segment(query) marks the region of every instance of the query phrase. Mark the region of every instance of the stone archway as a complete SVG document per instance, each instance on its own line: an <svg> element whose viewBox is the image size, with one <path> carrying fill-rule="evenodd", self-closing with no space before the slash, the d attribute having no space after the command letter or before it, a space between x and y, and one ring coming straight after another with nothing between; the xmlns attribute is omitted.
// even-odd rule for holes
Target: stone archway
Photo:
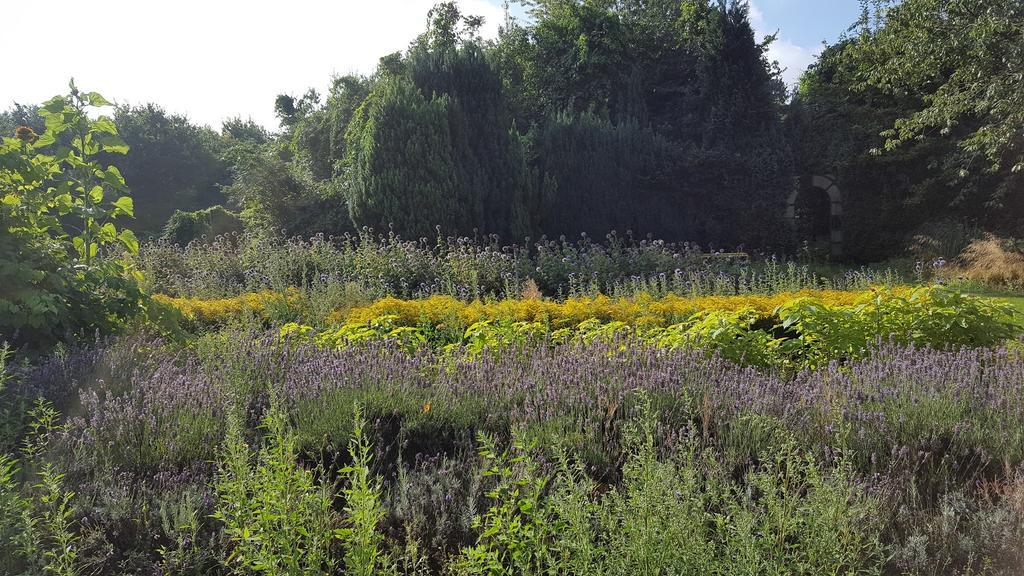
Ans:
<svg viewBox="0 0 1024 576"><path fill-rule="evenodd" d="M803 191L812 188L822 190L827 194L829 202L829 244L830 252L833 257L841 257L843 253L843 244L844 238L842 224L843 207L842 202L842 194L833 177L816 175L799 178L797 184L787 200L786 218L794 225L797 217L797 201Z"/></svg>

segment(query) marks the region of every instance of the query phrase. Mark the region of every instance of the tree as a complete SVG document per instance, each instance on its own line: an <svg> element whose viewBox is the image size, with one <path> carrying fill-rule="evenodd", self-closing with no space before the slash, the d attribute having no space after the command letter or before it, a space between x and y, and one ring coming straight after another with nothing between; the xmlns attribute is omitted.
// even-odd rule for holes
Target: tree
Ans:
<svg viewBox="0 0 1024 576"><path fill-rule="evenodd" d="M507 87L521 87L512 101L519 127L542 126L542 143L549 137L590 134L597 146L574 146L572 156L546 145L537 150L537 165L556 172L540 174L557 182L560 190L552 197L558 202L583 202L571 209L563 204L557 211L564 214L595 214L594 198L569 192L577 185L565 175L575 173L585 182L592 173L609 173L599 186L604 203L623 209L608 209L602 224L611 228L656 231L667 236L731 245L747 242L762 246L784 240L782 216L792 174L792 162L781 124L781 108L785 92L776 66L765 57L771 38L759 43L755 39L746 3L702 0L623 0L615 1L539 0L530 3L532 22L527 25L507 21L495 52ZM638 203L659 208L646 218L630 216ZM644 174L611 176L628 165ZM627 150L648 142L646 155ZM560 223L568 231L577 223L571 218ZM580 163L578 169L565 163L568 156ZM579 121L578 131L565 123ZM592 231L595 220L580 229Z"/></svg>
<svg viewBox="0 0 1024 576"><path fill-rule="evenodd" d="M972 216L965 208L980 203L970 202L953 209L954 197L961 191L951 186L937 166L938 160L950 151L951 143L935 136L924 138L881 156L870 152L885 143L881 133L898 118L907 114L920 105L920 101L911 95L895 96L873 89L857 89L857 64L848 48L858 38L849 38L825 49L815 64L802 76L799 88L787 111L788 138L792 144L798 173L836 176L844 193L842 225L844 230L847 257L867 261L887 258L901 252L907 243L907 236L926 222L956 214L961 217Z"/></svg>
<svg viewBox="0 0 1024 576"><path fill-rule="evenodd" d="M479 19L463 18L454 3L440 3L431 14L432 27L415 42L400 62L382 62L374 88L356 112L348 130L346 171L342 180L353 222L358 226L386 227L393 224L401 233L414 236L433 236L438 225L446 232L470 234L475 231L519 236L529 234L527 198L533 189L520 138L513 131L502 81L476 36Z"/></svg>
<svg viewBox="0 0 1024 576"><path fill-rule="evenodd" d="M316 180L302 163L296 162L290 149L277 141L261 146L251 144L236 149L237 154L233 182L224 190L234 205L241 208L241 216L249 229L271 235L306 235L319 232L340 233L351 230L344 202L327 193L328 183Z"/></svg>
<svg viewBox="0 0 1024 576"><path fill-rule="evenodd" d="M851 44L852 57L858 61L862 89L872 87L893 95L910 94L920 99L922 105L896 120L886 133L885 149L890 150L936 133L955 139L957 147L946 159L959 177L965 179L982 170L1002 175L990 201L998 207L1008 193L1020 190L1024 182L1024 18L1024 4L1017 0L906 0L884 10L880 28L873 30L866 28L858 42Z"/></svg>
<svg viewBox="0 0 1024 576"><path fill-rule="evenodd" d="M135 196L140 202L140 209L132 226L137 232L151 234L159 232L175 210L196 210L223 203L225 199L220 187L230 183L231 174L225 157L222 137L211 129L193 124L184 116L169 114L156 104L147 104L142 106L121 106L116 109L114 120L120 128L122 136L132 150L131 156L114 157L110 159L132 183Z"/></svg>
<svg viewBox="0 0 1024 576"><path fill-rule="evenodd" d="M341 169L341 165L347 154L345 135L357 109L368 96L374 84L373 80L362 76L348 75L334 78L329 96L324 105L309 113L297 123L292 140L297 156L308 165L314 177L320 180L329 180L337 176Z"/></svg>
<svg viewBox="0 0 1024 576"><path fill-rule="evenodd" d="M1024 219L1024 196L1011 193L1021 188L1021 175L1013 171L1014 162L1019 162L1020 148L1009 139L1001 150L979 144L989 135L1012 129L1020 110L1004 110L1003 105L1021 99L1021 92L1005 82L1018 62L1011 57L1021 46L1005 44L1006 23L1016 17L1019 36L1020 22L1009 3L928 2L909 0L894 7L884 0L867 1L857 32L828 47L805 75L786 116L801 173L837 175L845 196L843 223L849 254L861 260L878 259L901 253L919 231L941 222L1013 235Z"/></svg>
<svg viewBox="0 0 1024 576"><path fill-rule="evenodd" d="M615 124L591 114L575 117L562 113L532 132L529 137L537 157L538 174L546 179L538 184L543 190L543 202L538 225L541 231L550 236L577 236L582 232L599 239L614 230L676 238L685 237L694 227L687 209L679 204L683 196L674 193L678 188L678 150L664 139L634 123Z"/></svg>
<svg viewBox="0 0 1024 576"><path fill-rule="evenodd" d="M382 80L359 109L348 131L348 154L345 190L352 222L357 226L385 227L393 225L404 235L413 237L432 236L436 225L451 231L460 223L459 213L461 209L457 195L451 133L448 124L450 100L444 97L427 99L409 79L399 77Z"/></svg>

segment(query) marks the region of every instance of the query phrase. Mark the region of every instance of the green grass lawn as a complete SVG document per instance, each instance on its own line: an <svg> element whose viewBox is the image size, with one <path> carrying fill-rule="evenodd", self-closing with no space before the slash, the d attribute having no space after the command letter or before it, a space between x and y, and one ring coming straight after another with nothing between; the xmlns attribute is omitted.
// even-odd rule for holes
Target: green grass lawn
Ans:
<svg viewBox="0 0 1024 576"><path fill-rule="evenodd" d="M1006 301L1015 308L1021 314L1020 321L1024 325L1024 294L1012 291L1004 291L987 288L977 288L973 287L969 288L964 287L963 291L967 294L1000 299Z"/></svg>

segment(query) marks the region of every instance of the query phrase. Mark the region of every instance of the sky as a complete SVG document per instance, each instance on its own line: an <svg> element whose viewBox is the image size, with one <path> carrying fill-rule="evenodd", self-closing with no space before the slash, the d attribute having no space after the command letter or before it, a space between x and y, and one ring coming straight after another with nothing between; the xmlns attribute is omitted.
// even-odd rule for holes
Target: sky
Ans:
<svg viewBox="0 0 1024 576"><path fill-rule="evenodd" d="M252 118L272 130L278 126L272 108L277 93L302 94L311 86L326 94L332 75L372 72L380 56L405 49L426 27L426 14L437 0L101 0L47 0L45 12L33 1L4 1L5 30L19 30L20 49L9 44L0 83L0 110L16 103L38 103L65 91L72 76L81 90L98 92L120 104L156 103L201 124L217 127L226 117ZM752 0L751 19L759 36L779 32L769 55L787 69L784 78L792 85L821 49L822 41L834 41L857 18L858 0ZM493 37L503 19L502 0L459 0L464 13L485 16L484 36ZM55 40L79 38L87 31L81 44ZM20 31L39 31L36 39Z"/></svg>

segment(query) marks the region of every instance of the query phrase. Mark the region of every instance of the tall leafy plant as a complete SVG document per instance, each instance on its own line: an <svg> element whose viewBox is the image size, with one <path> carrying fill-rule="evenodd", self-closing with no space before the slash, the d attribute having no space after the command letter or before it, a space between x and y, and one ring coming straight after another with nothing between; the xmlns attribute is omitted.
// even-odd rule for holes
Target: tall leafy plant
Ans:
<svg viewBox="0 0 1024 576"><path fill-rule="evenodd" d="M69 94L52 98L39 110L46 127L41 136L28 126L20 126L13 136L0 140L0 287L0 330L17 341L38 344L47 339L111 328L136 312L141 298L137 274L126 260L111 256L116 249L136 253L139 244L132 231L115 226L116 218L134 215L134 205L120 171L100 161L100 154L125 154L128 148L119 137L113 121L108 116L89 117L93 109L111 106L98 92L82 92L71 81Z"/></svg>

